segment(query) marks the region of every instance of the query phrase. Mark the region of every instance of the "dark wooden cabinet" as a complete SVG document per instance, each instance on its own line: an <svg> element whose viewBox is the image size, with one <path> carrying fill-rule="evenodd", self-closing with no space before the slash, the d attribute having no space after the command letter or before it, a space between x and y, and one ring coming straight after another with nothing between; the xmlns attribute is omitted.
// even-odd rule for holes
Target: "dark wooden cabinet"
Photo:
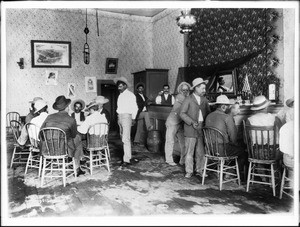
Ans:
<svg viewBox="0 0 300 227"><path fill-rule="evenodd" d="M145 88L145 95L153 102L158 94L158 92L162 90L164 84L168 84L168 69L145 69L145 70L138 72L133 73L134 77L134 89L136 89L136 85L139 83L143 84Z"/></svg>

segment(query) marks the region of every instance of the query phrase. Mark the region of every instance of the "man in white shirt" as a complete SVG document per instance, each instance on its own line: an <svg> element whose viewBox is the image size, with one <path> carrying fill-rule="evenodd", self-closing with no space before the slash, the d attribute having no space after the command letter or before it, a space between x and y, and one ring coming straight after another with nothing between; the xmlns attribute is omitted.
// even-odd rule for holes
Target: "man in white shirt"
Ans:
<svg viewBox="0 0 300 227"><path fill-rule="evenodd" d="M48 115L47 108L48 108L47 104L44 100L40 99L42 100L37 100L35 103L35 108L34 115L37 117L35 117L29 122L35 124L37 127L39 131L40 129L40 128L47 117ZM25 126L22 129L20 137L18 139L18 143L21 145L25 145L28 139L28 133ZM29 130L35 130L34 128L30 127ZM38 130L37 135L39 132Z"/></svg>
<svg viewBox="0 0 300 227"><path fill-rule="evenodd" d="M164 86L163 84L163 91L159 92L159 93L155 100L156 104L169 105L174 105L175 101L175 100L174 96L170 94L169 89L169 85L165 84Z"/></svg>
<svg viewBox="0 0 300 227"><path fill-rule="evenodd" d="M120 93L120 94L117 101L117 109L116 111L118 115L118 122L120 129L120 134L122 139L124 152L122 166L127 167L125 166L131 165L130 161L131 157L131 141L130 137L131 133L131 126L135 124L135 119L137 114L138 108L136 100L136 96L130 91L127 88L129 84L129 83L125 77L121 77L114 79L114 83L115 82Z"/></svg>

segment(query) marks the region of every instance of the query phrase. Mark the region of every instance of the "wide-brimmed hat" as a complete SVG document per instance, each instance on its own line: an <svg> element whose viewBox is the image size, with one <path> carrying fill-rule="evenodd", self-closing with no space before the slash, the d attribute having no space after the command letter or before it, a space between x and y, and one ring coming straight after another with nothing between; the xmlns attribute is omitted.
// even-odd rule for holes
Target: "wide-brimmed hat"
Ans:
<svg viewBox="0 0 300 227"><path fill-rule="evenodd" d="M229 100L229 98L225 95L219 95L217 98L215 103L213 104L219 104L228 105L232 105L233 103L233 102Z"/></svg>
<svg viewBox="0 0 300 227"><path fill-rule="evenodd" d="M291 98L287 100L286 99L286 104L288 107L292 107L294 103L294 97Z"/></svg>
<svg viewBox="0 0 300 227"><path fill-rule="evenodd" d="M109 102L109 100L103 96L98 96L93 100L98 104L104 104L108 102Z"/></svg>
<svg viewBox="0 0 300 227"><path fill-rule="evenodd" d="M39 111L46 106L47 106L47 103L43 100L41 99L36 101L34 106L35 110L34 113L38 112Z"/></svg>
<svg viewBox="0 0 300 227"><path fill-rule="evenodd" d="M75 103L79 103L77 102L81 103L82 107L83 110L85 107L85 102L81 99L75 99L77 100L73 100L71 106L71 108L74 112L74 107Z"/></svg>
<svg viewBox="0 0 300 227"><path fill-rule="evenodd" d="M29 101L29 103L34 103L38 100L44 100L40 97L35 97L35 99L34 97L32 101Z"/></svg>
<svg viewBox="0 0 300 227"><path fill-rule="evenodd" d="M258 96L254 98L252 107L249 109L254 110L261 110L269 106L270 105L270 101L263 95L259 95L261 96Z"/></svg>
<svg viewBox="0 0 300 227"><path fill-rule="evenodd" d="M55 101L55 102L52 107L54 108L52 109L59 110L63 110L71 103L71 99L67 99L63 94L62 96L58 96Z"/></svg>
<svg viewBox="0 0 300 227"><path fill-rule="evenodd" d="M141 82L137 83L135 87L136 89L140 86L144 86L142 87L145 88L145 84Z"/></svg>
<svg viewBox="0 0 300 227"><path fill-rule="evenodd" d="M128 86L130 86L130 84L126 78L122 76L121 77L115 78L114 79L114 83L118 84L117 83L118 81L122 81L123 82Z"/></svg>
<svg viewBox="0 0 300 227"><path fill-rule="evenodd" d="M205 80L205 82L202 78L198 77L200 78L197 78L192 81L192 85L191 90L193 89L200 84L204 83L207 84L208 82L208 80Z"/></svg>

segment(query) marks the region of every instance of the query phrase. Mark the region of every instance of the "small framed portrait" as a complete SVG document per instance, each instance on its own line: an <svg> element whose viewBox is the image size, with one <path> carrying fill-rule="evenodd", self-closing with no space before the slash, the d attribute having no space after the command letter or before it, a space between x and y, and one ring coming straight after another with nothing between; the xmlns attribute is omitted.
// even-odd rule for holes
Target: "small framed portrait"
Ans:
<svg viewBox="0 0 300 227"><path fill-rule="evenodd" d="M90 92L96 92L96 77L85 77L85 88L87 93Z"/></svg>
<svg viewBox="0 0 300 227"><path fill-rule="evenodd" d="M46 85L57 85L58 71L48 70L46 70Z"/></svg>
<svg viewBox="0 0 300 227"><path fill-rule="evenodd" d="M75 83L68 83L67 88L67 96L70 98L72 98L76 96L75 93Z"/></svg>
<svg viewBox="0 0 300 227"><path fill-rule="evenodd" d="M116 58L107 58L106 61L106 69L105 73L108 74L117 74L118 63L118 59Z"/></svg>

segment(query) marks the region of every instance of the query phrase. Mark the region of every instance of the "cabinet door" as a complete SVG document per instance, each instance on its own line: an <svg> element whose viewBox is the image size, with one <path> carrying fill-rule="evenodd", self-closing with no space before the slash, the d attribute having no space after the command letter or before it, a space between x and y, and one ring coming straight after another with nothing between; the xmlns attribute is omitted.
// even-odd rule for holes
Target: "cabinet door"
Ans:
<svg viewBox="0 0 300 227"><path fill-rule="evenodd" d="M166 72L148 72L147 75L148 90L149 90L147 95L150 100L154 101L159 92L163 90L163 85L168 84L168 73Z"/></svg>

